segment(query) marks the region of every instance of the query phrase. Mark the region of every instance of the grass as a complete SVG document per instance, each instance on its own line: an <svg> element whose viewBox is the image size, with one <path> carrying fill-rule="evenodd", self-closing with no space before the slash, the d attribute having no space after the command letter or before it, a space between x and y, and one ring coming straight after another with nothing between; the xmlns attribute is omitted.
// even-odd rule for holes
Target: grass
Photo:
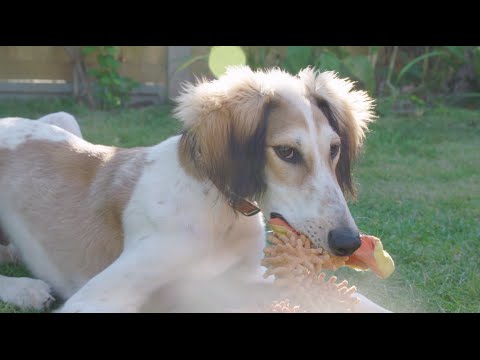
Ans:
<svg viewBox="0 0 480 360"><path fill-rule="evenodd" d="M359 273L349 269L339 269L337 275L346 278L367 296L395 312L480 312L480 218L480 159L478 155L480 135L480 111L439 107L425 112L422 116L383 115L372 127L367 139L362 158L354 169L360 193L357 201L351 203L351 211L362 231L380 237L386 249L396 262L396 272L387 280L380 279L370 272ZM0 102L0 116L21 116L35 118L50 112L62 110L70 112L79 120L85 139L95 143L129 146L154 144L179 131L179 125L170 117L170 107L164 106L114 112L93 111L65 100L23 102ZM0 274L27 277L28 273L21 265L0 265ZM19 311L8 305L0 303L0 312Z"/></svg>

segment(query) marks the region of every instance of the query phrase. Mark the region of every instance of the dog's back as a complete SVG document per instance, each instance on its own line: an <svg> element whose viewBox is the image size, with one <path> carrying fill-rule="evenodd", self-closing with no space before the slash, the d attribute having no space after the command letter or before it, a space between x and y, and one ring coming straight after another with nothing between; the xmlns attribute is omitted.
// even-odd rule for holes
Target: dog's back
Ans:
<svg viewBox="0 0 480 360"><path fill-rule="evenodd" d="M76 120L72 115L65 112L57 112L55 113L49 114L38 119L37 121L57 126L83 139L79 125Z"/></svg>
<svg viewBox="0 0 480 360"><path fill-rule="evenodd" d="M115 177L114 168L118 169L124 159L134 159L131 153L139 150L125 150L90 144L63 129L36 121L17 118L0 119L0 225L23 259L35 276L47 280L62 297L68 297L90 278L102 270L118 257L122 249L122 227L120 210L128 199L128 192L115 190ZM115 162L115 167L110 167L110 162ZM125 156L124 152L130 152L129 156ZM106 208L115 210L105 211Z"/></svg>

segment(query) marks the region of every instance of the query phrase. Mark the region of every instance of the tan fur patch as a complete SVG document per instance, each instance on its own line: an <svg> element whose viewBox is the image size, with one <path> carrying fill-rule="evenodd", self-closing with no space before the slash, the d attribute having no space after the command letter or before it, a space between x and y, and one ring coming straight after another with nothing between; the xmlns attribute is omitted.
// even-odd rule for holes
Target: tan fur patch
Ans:
<svg viewBox="0 0 480 360"><path fill-rule="evenodd" d="M124 149L90 144L82 141L71 143L32 140L18 146L15 151L0 150L0 182L9 193L4 196L9 199L13 199L18 208L11 209L22 217L30 233L38 238L38 242L50 256L52 262L63 274L75 274L79 273L87 279L101 271L118 257L123 248L122 213L131 195L144 163L144 152L142 148L132 149ZM5 222L2 227L11 237L15 235Z"/></svg>
<svg viewBox="0 0 480 360"><path fill-rule="evenodd" d="M232 120L229 115L225 110L219 109L218 111L210 112L204 115L200 123L188 130L188 134L184 135L180 144L179 155L181 163L184 168L189 174L202 179L206 174L201 171L201 168L205 170L219 168L227 161L226 157L228 154L228 146L230 138L230 128ZM195 168L191 160L195 160L200 166Z"/></svg>
<svg viewBox="0 0 480 360"><path fill-rule="evenodd" d="M181 165L188 174L200 179L210 179L222 193L226 194L229 188L234 181L238 171L238 163L232 157L232 147L244 148L256 131L270 97L260 92L255 86L248 82L239 83L223 92L214 91L210 94L201 94L204 103L197 107L194 117L195 121L184 121L186 128L179 145L179 157ZM191 101L192 103L185 103L184 107L191 111L190 107L199 100L195 96L191 99L187 97L184 101ZM193 91L191 95L201 96Z"/></svg>

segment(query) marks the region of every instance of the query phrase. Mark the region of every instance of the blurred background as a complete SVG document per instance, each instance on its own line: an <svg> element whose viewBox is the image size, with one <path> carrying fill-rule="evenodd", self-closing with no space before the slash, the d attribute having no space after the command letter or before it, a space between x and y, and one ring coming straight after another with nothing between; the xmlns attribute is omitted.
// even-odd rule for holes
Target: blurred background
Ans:
<svg viewBox="0 0 480 360"><path fill-rule="evenodd" d="M360 160L353 169L359 198L349 200L351 211L361 231L379 237L396 263L396 272L388 279L382 280L370 272L356 272L351 269L339 269L337 275L348 280L363 293L386 308L398 312L480 312L480 46L276 46L272 47L246 46L172 46L55 46L51 47L3 46L0 50L0 117L17 116L35 119L52 112L67 111L76 117L86 140L99 144L128 147L153 145L180 131L180 124L171 116L172 100L178 93L182 82L204 77L212 79L221 75L227 65L246 64L255 69L277 66L293 73L308 66L337 72L341 77L349 77L376 99L377 121L371 125ZM0 265L0 274L15 276L29 276L28 270L20 265ZM20 311L8 305L0 303L0 312Z"/></svg>
<svg viewBox="0 0 480 360"><path fill-rule="evenodd" d="M27 46L2 46L0 50L0 98L26 98L52 96L73 97L91 107L108 108L168 103L177 93L181 82L199 76L214 77L220 75L225 64L247 64L253 68L277 66L294 73L307 66L313 66L321 70L334 70L344 77L350 77L374 97L390 97L394 111L403 112L416 111L424 105L433 105L440 102L458 106L477 107L480 99L480 47L476 46L283 46L268 47L148 46L44 46L31 47Z"/></svg>

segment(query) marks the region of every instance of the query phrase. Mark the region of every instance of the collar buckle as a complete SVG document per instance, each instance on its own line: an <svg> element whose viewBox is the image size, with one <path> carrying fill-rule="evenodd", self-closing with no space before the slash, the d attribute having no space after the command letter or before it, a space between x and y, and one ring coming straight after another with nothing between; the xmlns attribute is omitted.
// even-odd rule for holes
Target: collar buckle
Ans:
<svg viewBox="0 0 480 360"><path fill-rule="evenodd" d="M249 217L257 214L262 211L261 210L257 205L256 203L246 199L237 197L235 195L235 199L229 202L230 206L244 215Z"/></svg>

